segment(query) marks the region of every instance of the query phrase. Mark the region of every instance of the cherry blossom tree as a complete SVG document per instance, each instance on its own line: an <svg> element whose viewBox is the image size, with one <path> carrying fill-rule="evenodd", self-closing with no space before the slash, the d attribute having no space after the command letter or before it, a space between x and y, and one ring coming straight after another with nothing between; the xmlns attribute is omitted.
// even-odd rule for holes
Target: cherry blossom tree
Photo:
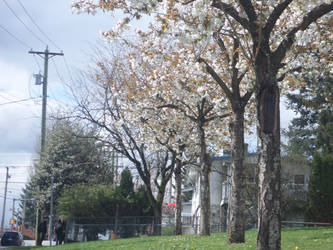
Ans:
<svg viewBox="0 0 333 250"><path fill-rule="evenodd" d="M220 80L224 80L220 71L225 68L237 70L241 73L229 77L239 78L245 72L250 72L255 79L255 95L257 103L259 170L259 218L258 249L281 249L280 194L280 112L279 108L280 98L280 86L291 85L301 79L302 74L297 71L308 71L315 75L321 75L320 67L327 67L331 72L332 68L332 49L331 44L333 36L331 31L333 2L329 0L302 1L298 0L281 0L277 1L265 0L248 1L244 0L191 0L187 1L163 0L121 1L75 1L73 6L82 11L92 12L98 9L109 11L122 10L125 16L114 29L104 33L106 37L111 39L121 36L132 20L141 18L145 14L153 17L159 28L159 40L178 39L195 47L198 61L206 65L207 70L222 87ZM226 44L231 33L234 47L239 49L229 51L229 57L239 53L237 63L221 64L202 56L215 36L218 45L223 53L223 48L218 41L219 36ZM235 241L229 238L230 243L242 241L241 237ZM237 234L235 229L231 229L233 233ZM239 230L243 231L240 224ZM221 88L227 93L226 89Z"/></svg>
<svg viewBox="0 0 333 250"><path fill-rule="evenodd" d="M173 55L173 63L161 63L164 72L168 71L165 67L173 67L173 72L178 71L182 75L185 69L195 69L200 75L206 75L206 70L214 81L208 81L198 89L198 93L202 96L206 88L211 88L208 83L212 84L214 89L217 83L221 88L230 104L229 108L232 110L229 122L229 126L231 137L233 157L232 158L232 189L230 201L229 242L244 242L245 221L243 217L244 213L244 179L243 168L244 146L244 118L245 108L249 101L254 90L253 85L254 80L249 76L249 67L238 69L239 62L247 59L240 56L240 39L231 32L224 29L220 29L211 34L214 40L210 41L205 33L199 32L197 28L198 24L202 29L201 21L195 14L184 12L178 23L187 21L186 26L186 32L191 34L189 37L178 37L179 30L174 31L173 39L183 45L178 48L177 56ZM147 55L148 59L157 61L166 59L159 51L164 51L167 55L169 47L166 45L171 34L168 31L172 25L167 17L158 14L157 20L163 24L155 26L151 25L151 32L137 32L146 41L139 45L145 50L142 53ZM164 75L149 80L162 79L175 79L174 74ZM105 35L120 35L118 32L110 31ZM208 201L202 201L202 213ZM170 15L178 15L176 9L172 13L170 9ZM202 63L203 68L195 66L198 62ZM216 69L218 65L230 65ZM202 235L209 234L209 229L206 233L201 232ZM186 56L178 56L185 53L189 54ZM200 218L206 221L203 214ZM225 21L229 22L231 20L223 20L222 25ZM198 38L192 39L191 35ZM175 67L178 63L181 67ZM206 225L200 228L208 228ZM201 225L207 224L203 221ZM225 35L225 39L220 38ZM201 185L206 185L203 181ZM179 88L175 87L176 92ZM201 76L197 75L199 80Z"/></svg>
<svg viewBox="0 0 333 250"><path fill-rule="evenodd" d="M112 91L118 86L126 85L130 80L121 63L122 58L112 51L107 51L103 50L103 54L99 49L98 57L94 59L95 66L85 72L75 86L72 86L72 93L76 103L76 107L71 116L85 121L98 129L102 142L116 152L122 155L132 163L141 179L144 184L147 195L152 205L153 212L156 219L155 224L161 225L162 208L166 187L173 174L176 161L176 154L166 149L155 148L149 144L149 140L144 139L139 127L140 121L130 119L127 115L127 104L122 102L123 99L119 93ZM156 226L154 230L155 235L160 233L160 227ZM106 55L110 56L107 61L103 59Z"/></svg>
<svg viewBox="0 0 333 250"><path fill-rule="evenodd" d="M146 134L149 130L152 135L144 138L152 138L161 144L178 153L180 162L188 161L187 157L199 156L200 190L201 207L200 212L200 235L210 235L210 201L209 178L211 170L211 151L220 149L226 139L221 134L228 135L224 118L229 115L224 101L224 97L220 91L216 91L216 85L208 83L213 81L208 74L202 74L202 65L197 62L192 65L193 53L182 53L181 44L162 44L148 45L144 42L136 46L140 49L140 55L135 54L131 55L131 74L135 79L126 91L126 100L130 102L132 119L139 115ZM179 61L187 61L193 67L187 67L185 72ZM179 178L177 190L180 191ZM177 167L177 177L179 177L179 171ZM130 100L129 96L135 97Z"/></svg>

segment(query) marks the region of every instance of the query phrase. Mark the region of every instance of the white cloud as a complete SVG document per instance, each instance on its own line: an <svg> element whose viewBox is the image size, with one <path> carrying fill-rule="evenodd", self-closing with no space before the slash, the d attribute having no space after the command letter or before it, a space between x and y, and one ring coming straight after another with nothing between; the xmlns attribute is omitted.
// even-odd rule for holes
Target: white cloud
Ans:
<svg viewBox="0 0 333 250"><path fill-rule="evenodd" d="M40 112L41 108L39 104L36 100L32 100L15 103L17 101L25 100L30 98L29 89L31 79L28 72L13 65L0 61L0 68L4 71L0 76L0 152L26 152L33 153L36 138L39 133L40 127Z"/></svg>

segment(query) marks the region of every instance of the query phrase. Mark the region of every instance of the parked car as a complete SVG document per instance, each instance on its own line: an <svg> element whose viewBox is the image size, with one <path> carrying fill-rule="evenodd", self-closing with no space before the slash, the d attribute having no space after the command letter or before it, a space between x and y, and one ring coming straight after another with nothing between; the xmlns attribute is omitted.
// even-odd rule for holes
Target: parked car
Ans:
<svg viewBox="0 0 333 250"><path fill-rule="evenodd" d="M4 232L4 233L1 239L1 245L4 246L20 246L24 245L23 235L19 232Z"/></svg>

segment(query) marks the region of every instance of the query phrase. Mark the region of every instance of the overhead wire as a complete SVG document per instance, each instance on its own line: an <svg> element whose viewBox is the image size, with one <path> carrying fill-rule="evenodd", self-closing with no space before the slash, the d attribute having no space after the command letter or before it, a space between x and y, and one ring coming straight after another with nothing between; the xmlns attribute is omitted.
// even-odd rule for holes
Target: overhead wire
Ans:
<svg viewBox="0 0 333 250"><path fill-rule="evenodd" d="M50 38L40 27L35 21L24 6L20 0L17 0L17 1L25 13L29 18L31 21L37 28L44 37L52 44L58 49L61 50L59 46L57 46L57 44L51 39Z"/></svg>
<svg viewBox="0 0 333 250"><path fill-rule="evenodd" d="M7 7L12 13L22 24L34 37L42 43L46 45L47 47L47 43L46 43L38 36L28 27L22 19L18 16L14 10L8 3L6 0L2 0Z"/></svg>
<svg viewBox="0 0 333 250"><path fill-rule="evenodd" d="M63 84L65 83L65 81L64 77L60 74L59 69L54 59L55 58L51 58L51 60L53 64L57 75L60 82ZM61 103L66 105L66 103L62 101L61 101L55 97L53 97L54 100L58 102L62 102Z"/></svg>
<svg viewBox="0 0 333 250"><path fill-rule="evenodd" d="M17 0L17 1L25 13L29 18L31 21L45 38L58 49L61 51L63 51L62 50L43 30L29 13L26 7L24 6L20 0ZM60 81L65 82L63 77L61 76L60 75L59 71L56 65L54 60L52 59L53 62L55 66L57 75L58 75ZM65 62L67 69L67 71L69 71L67 62ZM41 71L41 67L39 66L40 71Z"/></svg>
<svg viewBox="0 0 333 250"><path fill-rule="evenodd" d="M27 9L20 0L17 0L17 1L23 10L30 20L36 27L43 36L52 44L58 49L61 51L63 51L62 50L43 30L34 19L30 14ZM52 61L55 67L56 72L60 81L62 82L66 82L64 80L64 77L60 74L57 66L53 58L52 57ZM70 72L67 61L65 61L65 65L67 69L68 72ZM35 59L35 60L38 65L39 70L41 71L41 68L36 58ZM69 73L71 78L72 78L70 73Z"/></svg>
<svg viewBox="0 0 333 250"><path fill-rule="evenodd" d="M25 47L29 49L33 48L32 47L28 45L28 44L24 42L13 34L7 29L3 26L0 24L0 27L5 31L18 42Z"/></svg>
<svg viewBox="0 0 333 250"><path fill-rule="evenodd" d="M68 64L66 59L64 55L63 58L63 59L65 63L66 68L72 82L74 82L73 77L71 73L71 71Z"/></svg>
<svg viewBox="0 0 333 250"><path fill-rule="evenodd" d="M58 69L58 67L54 59L52 57L51 60L53 64L54 64L55 70L59 79L63 84L65 81L63 77L60 73Z"/></svg>
<svg viewBox="0 0 333 250"><path fill-rule="evenodd" d="M14 184L25 184L29 182L30 181L8 181L7 183L9 184L13 183ZM5 181L0 181L0 183L6 183Z"/></svg>
<svg viewBox="0 0 333 250"><path fill-rule="evenodd" d="M41 71L41 67L38 60L37 59L36 55L34 54L33 53L33 57L36 63L39 70L40 73Z"/></svg>
<svg viewBox="0 0 333 250"><path fill-rule="evenodd" d="M1 97L9 101L13 101L12 100L5 96L1 94L0 93L0 97Z"/></svg>
<svg viewBox="0 0 333 250"><path fill-rule="evenodd" d="M60 47L47 35L30 14L27 9L20 0L17 0L17 1L23 10L24 12L30 20L36 27L43 36L52 44L58 49L61 51L62 51ZM30 29L27 26L18 16L15 12L6 1L7 0L2 0L20 22L24 25L26 29L36 37L40 41L46 45L48 45ZM63 58L67 72L72 82L73 82L73 76L70 69L67 61L64 55ZM59 75L59 71L56 67L56 71L59 78L62 82L65 82L63 77ZM40 71L41 71L41 68L36 58L34 56L37 65Z"/></svg>
<svg viewBox="0 0 333 250"><path fill-rule="evenodd" d="M4 103L0 103L0 106L5 105L18 103L27 101L40 98L41 97L34 97L36 98L31 98L23 99L15 101L8 102Z"/></svg>

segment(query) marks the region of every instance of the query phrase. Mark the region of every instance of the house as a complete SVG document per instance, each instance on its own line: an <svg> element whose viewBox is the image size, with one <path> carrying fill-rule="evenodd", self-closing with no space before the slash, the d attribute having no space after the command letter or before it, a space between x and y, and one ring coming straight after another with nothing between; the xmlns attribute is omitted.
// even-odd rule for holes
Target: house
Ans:
<svg viewBox="0 0 333 250"><path fill-rule="evenodd" d="M281 179L282 183L281 189L282 193L282 220L296 220L300 221L304 220L303 213L305 207L310 173L310 168L305 159L300 158L282 157L281 165L282 169ZM217 231L225 230L227 225L229 199L230 195L231 159L230 151L224 151L222 156L216 156L212 157L212 171L210 175L211 223L213 232L215 227ZM246 185L246 197L245 212L247 228L255 227L257 219L257 178L258 174L257 163L257 154L246 152L244 161ZM196 219L195 225L199 220L197 219L200 215L200 177L195 167L191 167L188 176L187 182L192 183L192 186L188 186L183 190L183 194L187 193L191 195L192 199L183 202L183 216L190 216Z"/></svg>

